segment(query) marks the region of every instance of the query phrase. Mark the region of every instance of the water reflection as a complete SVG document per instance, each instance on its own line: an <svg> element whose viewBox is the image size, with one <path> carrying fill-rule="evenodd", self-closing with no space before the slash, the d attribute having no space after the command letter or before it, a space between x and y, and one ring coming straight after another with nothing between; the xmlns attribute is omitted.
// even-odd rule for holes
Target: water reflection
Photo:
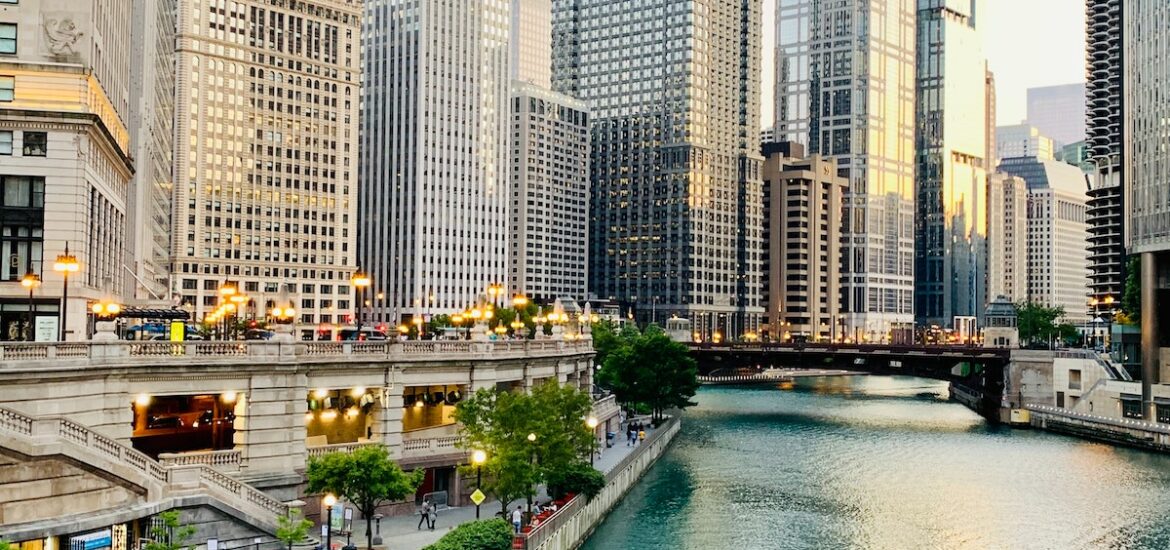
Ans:
<svg viewBox="0 0 1170 550"><path fill-rule="evenodd" d="M946 397L946 385L912 378L852 377L799 380L791 389L714 387L702 389L674 447L613 512L584 547L589 550L627 549L950 548L1167 548L1170 541L1170 458L1036 432L989 427L969 410L927 394Z"/></svg>

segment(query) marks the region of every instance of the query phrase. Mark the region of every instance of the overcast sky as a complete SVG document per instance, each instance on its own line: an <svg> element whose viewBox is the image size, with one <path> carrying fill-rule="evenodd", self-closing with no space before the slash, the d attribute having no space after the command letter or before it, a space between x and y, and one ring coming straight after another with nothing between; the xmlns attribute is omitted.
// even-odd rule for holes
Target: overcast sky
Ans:
<svg viewBox="0 0 1170 550"><path fill-rule="evenodd" d="M1084 82L1084 34L1085 12L1084 0L983 0L985 8L981 24L984 37L985 54L996 77L997 91L997 123L1002 124L1018 124L1026 115L1026 90L1031 87ZM775 40L774 19L776 0L763 0L763 42L764 46L763 77L762 126L770 126L772 119L773 51Z"/></svg>

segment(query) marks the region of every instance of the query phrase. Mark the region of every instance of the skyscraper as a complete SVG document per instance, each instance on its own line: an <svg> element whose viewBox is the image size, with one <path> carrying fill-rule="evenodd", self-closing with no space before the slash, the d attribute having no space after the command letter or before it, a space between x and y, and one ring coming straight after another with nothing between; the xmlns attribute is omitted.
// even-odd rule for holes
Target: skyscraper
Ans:
<svg viewBox="0 0 1170 550"><path fill-rule="evenodd" d="M229 281L252 300L236 316L262 318L282 298L282 285L296 298L298 337L311 337L318 327L328 332L347 321L353 305L350 279L354 270L354 232L357 173L356 155L360 73L359 26L360 7L357 0L316 0L278 4L260 0L212 3L183 0L178 10L178 47L176 57L174 231L172 237L175 273L183 301L192 305L197 319L216 309L222 284Z"/></svg>
<svg viewBox="0 0 1170 550"><path fill-rule="evenodd" d="M986 303L986 243L987 127L986 66L978 24L983 2L975 0L966 3L919 0L917 19L917 173L916 264L915 311L918 322L925 325L952 326L956 317L981 317Z"/></svg>
<svg viewBox="0 0 1170 550"><path fill-rule="evenodd" d="M1055 156L1055 144L1051 138L1041 133L1039 129L1029 124L1025 123L1016 125L1001 126L995 127L996 139L995 163L1003 159L1025 157L1033 157L1044 160L1053 160Z"/></svg>
<svg viewBox="0 0 1170 550"><path fill-rule="evenodd" d="M1084 140L1086 133L1085 105L1086 91L1086 83L1075 83L1070 84L1029 88L1027 92L1027 123L1039 129L1041 133L1050 137L1058 144L1065 145ZM1090 5L1094 0L1089 0Z"/></svg>
<svg viewBox="0 0 1170 550"><path fill-rule="evenodd" d="M363 23L363 111L361 127L359 259L373 279L371 291L385 296L373 303L375 320L397 322L405 318L462 310L477 301L490 284L506 284L509 191L509 54L510 0L452 2L445 0L422 0L406 3L367 2Z"/></svg>
<svg viewBox="0 0 1170 550"><path fill-rule="evenodd" d="M1126 99L1123 95L1122 15L1127 3L1122 0L1087 0L1086 7L1086 110L1086 163L1092 167L1088 204L1090 261L1092 268L1091 298L1099 303L1120 302L1126 276L1126 265L1124 235L1128 230L1124 213L1125 199L1122 157L1128 147L1123 138L1123 107Z"/></svg>
<svg viewBox="0 0 1170 550"><path fill-rule="evenodd" d="M510 78L532 84L545 89L551 89L551 18L552 0L511 0L510 27Z"/></svg>
<svg viewBox="0 0 1170 550"><path fill-rule="evenodd" d="M1170 416L1163 405L1155 405L1152 393L1153 385L1167 382L1164 359L1170 335L1165 317L1170 299L1170 208L1166 198L1170 193L1170 153L1167 149L1166 121L1170 119L1170 105L1166 100L1166 86L1170 79L1170 25L1170 4L1163 2L1126 2L1123 16L1123 78L1124 134L1126 145L1122 154L1127 218L1126 241L1132 254L1140 254L1142 349L1142 400L1147 422Z"/></svg>
<svg viewBox="0 0 1170 550"><path fill-rule="evenodd" d="M842 267L842 308L845 313L845 331L851 339L884 340L895 329L908 329L913 323L914 261L914 215L915 0L876 2L864 0L797 0L783 3L777 17L776 139L808 142L810 153L836 157L840 174L848 178L851 186L844 199Z"/></svg>
<svg viewBox="0 0 1170 550"><path fill-rule="evenodd" d="M87 303L111 294L116 298L126 287L127 190L134 170L127 122L130 112L131 38L125 27L132 14L131 0L112 0L104 3L88 2L0 4L5 17L0 22L0 186L4 194L0 209L0 252L3 258L0 281L0 340L87 340ZM67 251L78 269L68 279L68 300L63 300L63 273L54 269L56 259ZM30 282L39 277L40 287L26 288L20 282L27 277Z"/></svg>
<svg viewBox="0 0 1170 550"><path fill-rule="evenodd" d="M1028 300L1027 240L1028 222L1027 184L1023 179L1001 173L993 173L988 176L988 197L987 201L988 217L987 239L988 269L988 300L992 301L999 297L1005 297L1012 303L1019 303Z"/></svg>
<svg viewBox="0 0 1170 550"><path fill-rule="evenodd" d="M556 0L553 12L554 49L553 84L556 90L586 101L591 111L590 290L602 297L631 302L642 321L656 320L661 325L670 313L692 320L697 331L706 336L718 330L731 339L756 328L763 310L760 300L761 200L759 140L759 1L753 0L598 2L591 0Z"/></svg>

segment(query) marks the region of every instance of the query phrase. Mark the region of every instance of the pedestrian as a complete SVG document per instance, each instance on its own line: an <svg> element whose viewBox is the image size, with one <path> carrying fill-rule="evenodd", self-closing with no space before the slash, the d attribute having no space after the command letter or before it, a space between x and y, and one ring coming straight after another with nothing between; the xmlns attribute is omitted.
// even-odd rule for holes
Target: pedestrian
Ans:
<svg viewBox="0 0 1170 550"><path fill-rule="evenodd" d="M430 509L430 503L429 499L425 499L419 513L420 515L420 519L416 530L420 530L424 522L428 522L428 526L429 524L428 520Z"/></svg>
<svg viewBox="0 0 1170 550"><path fill-rule="evenodd" d="M638 437L639 443L640 443L644 442L646 434L644 430L644 429L638 431Z"/></svg>
<svg viewBox="0 0 1170 550"><path fill-rule="evenodd" d="M516 509L512 513L512 522L514 529L514 534L519 534L521 531L522 518L523 516L522 511L522 507L518 505Z"/></svg>
<svg viewBox="0 0 1170 550"><path fill-rule="evenodd" d="M432 504L428 512L428 522L430 530L435 530L435 525L437 518L437 506Z"/></svg>

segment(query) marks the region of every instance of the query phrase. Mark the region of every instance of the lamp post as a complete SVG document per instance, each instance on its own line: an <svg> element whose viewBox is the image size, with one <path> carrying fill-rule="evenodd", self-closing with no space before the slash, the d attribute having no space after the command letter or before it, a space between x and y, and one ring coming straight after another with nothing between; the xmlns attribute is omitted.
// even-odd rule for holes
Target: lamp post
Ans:
<svg viewBox="0 0 1170 550"><path fill-rule="evenodd" d="M225 280L223 284L217 289L223 305L220 309L224 310L222 315L217 315L217 318L222 318L222 324L221 339L226 340L228 339L230 317L230 309L234 309L231 298L237 294L238 288L236 284L229 280Z"/></svg>
<svg viewBox="0 0 1170 550"><path fill-rule="evenodd" d="M66 338L68 290L69 273L77 273L81 267L76 257L69 252L68 242L66 242L64 253L57 256L53 266L54 270L63 274L63 289L61 301L60 315L59 340L63 342Z"/></svg>
<svg viewBox="0 0 1170 550"><path fill-rule="evenodd" d="M91 308L96 320L95 327L97 331L93 338L94 341L112 341L118 339L113 331L113 325L112 321L117 317L121 310L121 305L114 300L111 295L107 294L101 300L93 304Z"/></svg>
<svg viewBox="0 0 1170 550"><path fill-rule="evenodd" d="M351 282L355 288L355 300L357 303L357 309L355 323L357 330L357 334L356 339L362 340L361 332L363 319L363 290L371 285L371 279L365 271L359 268L351 278Z"/></svg>
<svg viewBox="0 0 1170 550"><path fill-rule="evenodd" d="M486 452L482 450L475 450L472 455L472 461L476 468L477 475L476 482L477 491L480 488L482 480L482 472L481 470L482 466L486 460ZM476 503L476 519L480 519L480 504Z"/></svg>
<svg viewBox="0 0 1170 550"><path fill-rule="evenodd" d="M594 466L594 456L595 452L593 448L594 443L596 443L596 428L599 423L598 419L594 416L590 416L586 421L586 425L590 430L591 435L590 454L590 465Z"/></svg>
<svg viewBox="0 0 1170 550"><path fill-rule="evenodd" d="M26 325L25 341L30 341L34 340L33 325L33 314L34 308L33 295L34 289L40 285L41 281L40 276L30 270L25 274L21 280L21 285L28 289L29 294L28 307L28 311Z"/></svg>
<svg viewBox="0 0 1170 550"><path fill-rule="evenodd" d="M230 309L236 313L233 325L237 325L239 319L245 318L245 313L244 309L251 298L244 294L238 292L230 297L230 302L234 306ZM233 336L237 337L235 326L232 327Z"/></svg>
<svg viewBox="0 0 1170 550"><path fill-rule="evenodd" d="M269 313L276 323L276 339L279 341L291 342L293 340L292 331L292 324L295 318L297 312L293 305L286 286L282 285L278 300Z"/></svg>
<svg viewBox="0 0 1170 550"><path fill-rule="evenodd" d="M498 283L493 283L488 286L487 291L491 297L493 306L498 306L499 304L498 300L503 292L503 287Z"/></svg>
<svg viewBox="0 0 1170 550"><path fill-rule="evenodd" d="M330 493L323 498L323 503L325 507L326 515L325 520L326 542L325 550L332 550L331 543L332 526L331 523L331 513L332 509L337 502L336 497Z"/></svg>
<svg viewBox="0 0 1170 550"><path fill-rule="evenodd" d="M530 452L530 466L535 470L535 456L536 452L535 447L535 442L537 438L536 433L529 433L527 436L527 440L534 445ZM532 500L531 491L529 491L528 500L528 513L530 519L532 516Z"/></svg>

